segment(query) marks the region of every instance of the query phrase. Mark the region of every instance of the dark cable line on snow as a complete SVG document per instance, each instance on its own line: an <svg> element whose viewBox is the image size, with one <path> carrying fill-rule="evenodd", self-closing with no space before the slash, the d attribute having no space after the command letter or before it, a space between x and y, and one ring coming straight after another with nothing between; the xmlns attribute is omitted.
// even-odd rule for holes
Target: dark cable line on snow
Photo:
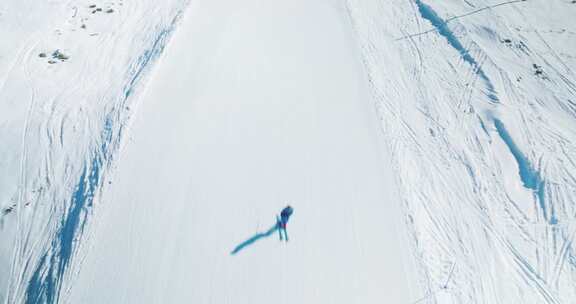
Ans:
<svg viewBox="0 0 576 304"><path fill-rule="evenodd" d="M490 9L495 8L501 6L512 4L520 2L525 2L528 0L515 0L511 1L503 2L501 3L484 7L467 13L461 15L455 16L449 18L444 21L444 24L447 24L451 21L468 16ZM404 40L408 38L415 37L438 31L438 28L434 28L429 30L419 33L407 35L396 39L394 40L397 41Z"/></svg>

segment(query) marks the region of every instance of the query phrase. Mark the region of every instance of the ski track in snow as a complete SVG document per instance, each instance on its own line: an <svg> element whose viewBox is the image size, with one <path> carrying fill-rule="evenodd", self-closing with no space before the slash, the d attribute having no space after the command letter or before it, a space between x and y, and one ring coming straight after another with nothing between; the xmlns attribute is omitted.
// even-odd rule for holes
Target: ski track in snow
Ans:
<svg viewBox="0 0 576 304"><path fill-rule="evenodd" d="M75 270L69 271L74 260L82 261L76 254L84 238L85 228L90 219L93 206L102 187L103 181L121 144L124 129L128 125L137 91L153 64L158 59L175 28L186 2L173 1L173 8L166 4L165 11L155 10L160 16L157 24L151 23L151 31L138 38L143 40L124 39L124 46L129 48L125 58L115 56L132 62L124 72L120 68L111 72L127 75L123 88L115 98L115 85L97 87L94 96L100 95L109 101L95 105L65 104L66 97L72 97L69 101L79 101L73 96L79 86L72 86L67 91L58 92L51 113L70 111L61 117L45 116L48 122L42 121L43 117L36 114L40 105L39 98L44 102L50 97L40 97L43 88L46 96L50 96L52 88L43 83L37 75L42 68L38 66L35 52L39 52L39 45L46 45L46 41L35 42L33 47L27 47L26 55L14 60L23 62L22 67L31 95L23 129L21 155L19 197L16 211L18 231L12 236L15 240L11 266L11 283L1 287L5 290L0 293L0 300L7 303L19 302L34 303L60 303L64 285L72 280ZM69 128L70 112L83 113L85 107L95 107L92 121L85 125L94 136L86 136L74 143L79 149L69 149L70 138L65 138ZM79 176L67 200L65 185L52 185L52 179L59 173L54 171L59 162L52 158L63 148L81 155L71 158L85 161L64 163L64 177L72 184L74 172L78 172ZM129 24L140 26L138 16L155 5L151 2L139 8L139 12L123 21ZM29 145L45 133L47 145L28 153ZM97 69L87 69L84 63L77 80L90 77L91 73L103 73ZM114 43L104 43L99 47L102 54L119 49ZM17 96L6 82L17 78L13 76L2 85L7 96ZM47 153L44 162L33 162L29 160L31 152L37 160L41 153ZM82 48L82 43L92 44L81 39L68 46L69 49ZM121 39L130 34L130 26L126 25L124 33L111 35ZM73 19L78 15L78 8L72 0L66 7L74 10ZM19 72L15 62L9 71L15 76ZM131 53L142 52L135 60L130 58ZM60 146L55 145L54 137L58 133ZM37 170L41 174L35 177L28 173ZM33 201L30 197L30 192L39 194ZM81 118L80 114L80 120L72 122L76 131ZM108 111L107 115L96 115L97 111ZM63 201L61 206L45 203ZM71 56L70 63L81 55ZM87 147L86 154L82 157L83 147ZM114 7L118 12L123 4ZM60 63L63 69L69 62ZM87 23L88 17L83 17L82 22ZM32 207L33 213L25 212ZM65 154L61 159L68 161ZM65 35L58 30L58 36ZM97 125L102 125L99 133ZM142 50L138 47L147 44ZM57 128L52 131L50 125ZM25 90L22 95L29 94Z"/></svg>
<svg viewBox="0 0 576 304"><path fill-rule="evenodd" d="M95 197L101 186L103 172L109 167L122 138L122 132L127 121L123 111L128 104L128 100L135 90L147 71L162 52L179 18L180 12L167 27L169 28L159 31L150 48L145 50L138 60L135 67L130 74L129 81L123 91L123 98L106 117L100 141L100 147L94 151L92 160L82 169L82 173L71 199L69 208L61 221L60 226L48 250L39 261L26 289L26 303L58 303L63 279L75 249L75 242L81 238ZM114 129L119 130L114 135Z"/></svg>
<svg viewBox="0 0 576 304"><path fill-rule="evenodd" d="M557 14L575 10L568 2L513 1L496 3L485 1L392 1L386 6L377 2L349 0L348 6L363 49L364 60L382 123L394 160L394 169L403 194L406 224L410 227L415 259L419 264L422 293L419 303L569 303L575 296L572 239L574 235L575 147L575 117L572 109L574 60L569 63L556 54L570 53L576 44L575 39L564 36L552 46L537 33L539 27L573 30L573 24ZM546 17L553 12L558 19L548 25Z"/></svg>

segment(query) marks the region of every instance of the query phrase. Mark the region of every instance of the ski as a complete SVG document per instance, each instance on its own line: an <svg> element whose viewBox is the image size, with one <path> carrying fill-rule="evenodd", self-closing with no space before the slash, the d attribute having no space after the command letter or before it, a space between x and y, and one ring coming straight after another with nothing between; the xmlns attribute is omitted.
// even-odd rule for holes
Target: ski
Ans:
<svg viewBox="0 0 576 304"><path fill-rule="evenodd" d="M282 231L282 225L280 219L280 218L277 214L276 218L277 216L277 229L279 233L279 238L281 242L283 240Z"/></svg>

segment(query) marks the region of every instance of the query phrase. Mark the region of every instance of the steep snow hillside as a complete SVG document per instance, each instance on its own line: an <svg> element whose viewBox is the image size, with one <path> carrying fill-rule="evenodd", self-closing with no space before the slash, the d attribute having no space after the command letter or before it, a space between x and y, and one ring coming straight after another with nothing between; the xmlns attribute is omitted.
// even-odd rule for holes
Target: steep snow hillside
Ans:
<svg viewBox="0 0 576 304"><path fill-rule="evenodd" d="M413 252L419 271L416 276L430 303L572 303L576 297L576 253L572 245L576 226L574 220L576 213L576 26L572 19L576 12L574 1L360 1L352 0L346 3L363 51L363 58L391 157L411 238Z"/></svg>
<svg viewBox="0 0 576 304"><path fill-rule="evenodd" d="M156 1L106 1L37 1L7 0L0 3L0 132L2 143L0 150L0 206L2 210L0 221L0 299L7 303L33 303L58 302L65 282L71 277L80 260L74 258L87 224L91 221L92 206L96 201L133 110L133 102L144 77L166 44L186 3L182 1L165 1L159 6Z"/></svg>
<svg viewBox="0 0 576 304"><path fill-rule="evenodd" d="M572 303L576 297L576 253L571 245L576 232L576 36L576 2L571 0L292 0L167 0L163 1L7 0L0 1L0 252L0 303ZM295 210L287 226L289 241L280 239L276 216L287 203Z"/></svg>

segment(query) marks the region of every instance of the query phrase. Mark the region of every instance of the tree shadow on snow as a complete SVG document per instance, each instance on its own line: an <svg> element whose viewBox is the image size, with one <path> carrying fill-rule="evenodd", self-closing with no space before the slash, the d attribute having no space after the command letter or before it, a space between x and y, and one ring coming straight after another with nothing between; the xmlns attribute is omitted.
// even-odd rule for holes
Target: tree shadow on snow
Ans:
<svg viewBox="0 0 576 304"><path fill-rule="evenodd" d="M279 229L278 224L275 224L265 232L261 233L257 233L253 236L235 247L234 249L231 253L231 255L234 255L246 247L251 245L260 239L268 237L275 233Z"/></svg>

